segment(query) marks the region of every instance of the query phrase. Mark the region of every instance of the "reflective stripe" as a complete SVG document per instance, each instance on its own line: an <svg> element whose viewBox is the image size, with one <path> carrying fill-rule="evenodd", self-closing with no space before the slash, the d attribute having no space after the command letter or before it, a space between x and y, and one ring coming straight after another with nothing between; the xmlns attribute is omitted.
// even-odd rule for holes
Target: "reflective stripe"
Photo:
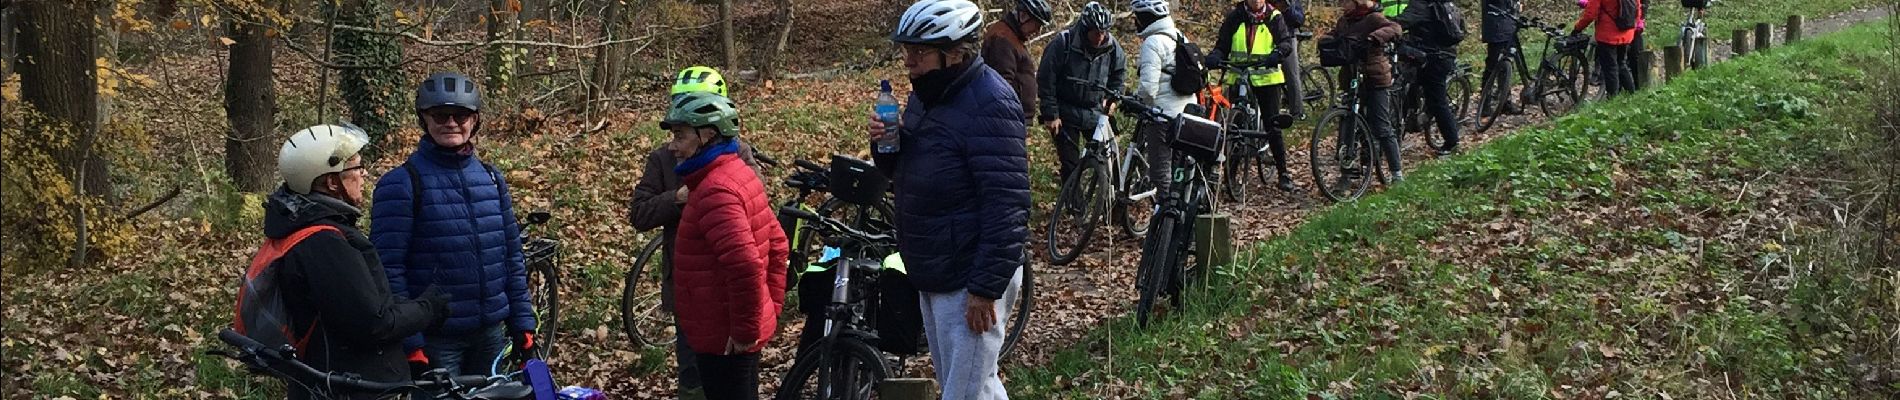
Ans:
<svg viewBox="0 0 1900 400"><path fill-rule="evenodd" d="M1253 61L1257 57L1264 57L1273 51L1274 37L1268 23L1257 24L1243 23L1240 28L1235 30L1232 34L1229 56L1234 64L1242 64ZM1281 84L1285 82L1284 74L1279 65L1266 67L1249 68L1250 77L1249 84L1256 87ZM1234 84L1240 74L1230 73L1225 76L1225 84ZM1267 18L1268 22L1282 14L1275 9ZM1248 42L1248 30L1251 25L1254 41Z"/></svg>
<svg viewBox="0 0 1900 400"><path fill-rule="evenodd" d="M1401 14L1406 9L1408 5L1405 0L1380 0L1379 3L1383 8L1382 14L1389 18L1394 18Z"/></svg>
<svg viewBox="0 0 1900 400"><path fill-rule="evenodd" d="M896 271L902 274L908 274L903 261L899 253L892 253L884 258L883 266L887 269Z"/></svg>

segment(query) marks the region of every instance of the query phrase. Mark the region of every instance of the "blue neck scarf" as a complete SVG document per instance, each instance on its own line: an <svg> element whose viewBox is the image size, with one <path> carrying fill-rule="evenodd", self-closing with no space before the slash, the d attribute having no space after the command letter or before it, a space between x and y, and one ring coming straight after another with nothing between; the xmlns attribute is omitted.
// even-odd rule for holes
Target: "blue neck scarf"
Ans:
<svg viewBox="0 0 1900 400"><path fill-rule="evenodd" d="M697 154L682 161L674 170L677 175L682 177L689 176L708 165L720 156L728 154L735 154L740 150L739 139L733 138L703 149Z"/></svg>

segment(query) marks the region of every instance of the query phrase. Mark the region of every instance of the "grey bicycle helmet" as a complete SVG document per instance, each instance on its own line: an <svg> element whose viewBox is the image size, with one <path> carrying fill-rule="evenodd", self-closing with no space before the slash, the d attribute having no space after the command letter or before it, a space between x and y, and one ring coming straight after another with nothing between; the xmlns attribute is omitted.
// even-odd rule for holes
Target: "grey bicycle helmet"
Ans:
<svg viewBox="0 0 1900 400"><path fill-rule="evenodd" d="M482 100L476 82L462 74L451 72L438 72L431 75L421 82L416 91L415 110L422 111L441 106L454 106L477 112L481 112Z"/></svg>
<svg viewBox="0 0 1900 400"><path fill-rule="evenodd" d="M967 0L920 0L909 7L902 16L896 29L889 38L896 43L942 46L950 44L975 40L983 23L982 10L974 3Z"/></svg>
<svg viewBox="0 0 1900 400"><path fill-rule="evenodd" d="M1094 30L1107 31L1110 27L1110 13L1106 7L1098 2L1092 2L1086 4L1083 8L1077 22L1079 24L1085 28Z"/></svg>
<svg viewBox="0 0 1900 400"><path fill-rule="evenodd" d="M1041 23L1046 24L1050 23L1053 19L1053 12L1049 4L1044 0L1016 0L1016 10L1023 13L1027 14Z"/></svg>

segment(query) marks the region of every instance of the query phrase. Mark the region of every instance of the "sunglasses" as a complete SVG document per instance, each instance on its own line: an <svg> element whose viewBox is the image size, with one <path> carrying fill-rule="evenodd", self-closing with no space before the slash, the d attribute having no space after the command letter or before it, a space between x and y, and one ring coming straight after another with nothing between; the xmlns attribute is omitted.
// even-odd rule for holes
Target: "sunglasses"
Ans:
<svg viewBox="0 0 1900 400"><path fill-rule="evenodd" d="M471 119L476 114L471 112L430 112L425 114L436 124L465 123Z"/></svg>

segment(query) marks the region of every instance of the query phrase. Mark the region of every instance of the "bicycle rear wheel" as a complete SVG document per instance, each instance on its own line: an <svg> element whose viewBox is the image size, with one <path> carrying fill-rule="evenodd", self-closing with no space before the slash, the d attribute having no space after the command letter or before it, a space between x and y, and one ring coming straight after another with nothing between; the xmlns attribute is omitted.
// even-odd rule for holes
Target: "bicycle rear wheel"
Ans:
<svg viewBox="0 0 1900 400"><path fill-rule="evenodd" d="M1022 339L1024 329L1028 325L1034 310L1035 281L1033 271L1029 263L1025 263L1022 267L1022 281L1016 296L1016 301L1010 305L1009 317L1002 322L1006 323L1004 343L1001 349L999 359L1006 357Z"/></svg>
<svg viewBox="0 0 1900 400"><path fill-rule="evenodd" d="M871 399L875 397L878 384L884 381L889 374L881 354L870 344L855 339L833 338L834 343L815 343L817 349L823 349L829 344L831 351L811 351L799 357L792 367L784 376L774 397L778 400L802 400L806 399L843 400Z"/></svg>
<svg viewBox="0 0 1900 400"><path fill-rule="evenodd" d="M1474 128L1479 132L1487 131L1504 113L1511 87L1506 84L1509 72L1500 65L1496 67L1487 66L1480 90L1477 108L1479 115Z"/></svg>
<svg viewBox="0 0 1900 400"><path fill-rule="evenodd" d="M633 345L659 347L672 345L676 339L671 330L673 322L669 312L663 308L662 287L665 278L663 256L660 252L664 238L657 236L652 239L638 252L634 262L624 277L620 313L623 331L629 336Z"/></svg>
<svg viewBox="0 0 1900 400"><path fill-rule="evenodd" d="M1157 195L1159 191L1148 175L1150 166L1146 156L1138 151L1130 151L1124 159L1118 176L1121 181L1113 209L1116 214L1116 219L1124 233L1132 237L1142 237L1147 233L1149 220L1154 216Z"/></svg>
<svg viewBox="0 0 1900 400"><path fill-rule="evenodd" d="M1102 209L1099 205L1107 178L1100 175L1106 172L1095 158L1083 160L1064 183L1050 216L1047 227L1047 252L1053 265L1063 265L1073 261L1086 248L1094 233Z"/></svg>
<svg viewBox="0 0 1900 400"><path fill-rule="evenodd" d="M1349 111L1337 109L1329 112L1316 123L1314 133L1309 141L1310 164L1316 186L1323 195L1334 201L1352 201L1364 193L1370 185L1373 167L1371 134L1364 121Z"/></svg>
<svg viewBox="0 0 1900 400"><path fill-rule="evenodd" d="M1337 88L1333 84L1333 78L1327 69L1318 65L1310 65L1302 69L1301 74L1303 92L1303 100L1306 104L1306 110L1330 110L1335 104L1336 100L1332 92ZM1323 114L1323 112L1313 112L1315 116Z"/></svg>

